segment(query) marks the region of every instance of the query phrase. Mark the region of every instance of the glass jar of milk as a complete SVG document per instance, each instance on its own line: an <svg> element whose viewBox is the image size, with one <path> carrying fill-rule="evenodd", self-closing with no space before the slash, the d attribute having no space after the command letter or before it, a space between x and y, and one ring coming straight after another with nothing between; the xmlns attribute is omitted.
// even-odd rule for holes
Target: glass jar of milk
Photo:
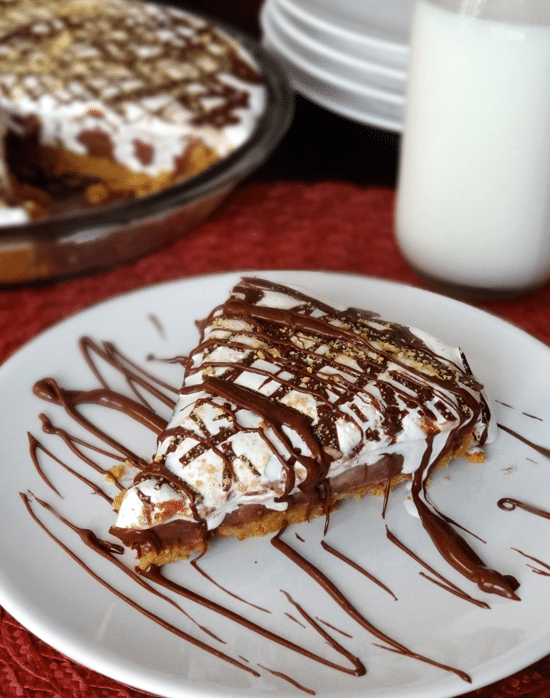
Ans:
<svg viewBox="0 0 550 698"><path fill-rule="evenodd" d="M487 295L515 295L537 288L550 279L550 0L417 0L413 17L406 110L401 151L395 224L398 244L411 266L444 289Z"/></svg>

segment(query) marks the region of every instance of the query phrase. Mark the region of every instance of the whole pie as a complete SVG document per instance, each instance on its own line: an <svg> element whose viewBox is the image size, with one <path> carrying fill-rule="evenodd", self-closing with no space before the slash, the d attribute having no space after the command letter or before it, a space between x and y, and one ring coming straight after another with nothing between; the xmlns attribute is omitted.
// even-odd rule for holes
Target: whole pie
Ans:
<svg viewBox="0 0 550 698"><path fill-rule="evenodd" d="M197 174L233 151L249 138L266 104L262 78L251 56L230 37L206 21L175 8L132 0L0 0L0 225L40 218L76 207L87 207L155 192Z"/></svg>

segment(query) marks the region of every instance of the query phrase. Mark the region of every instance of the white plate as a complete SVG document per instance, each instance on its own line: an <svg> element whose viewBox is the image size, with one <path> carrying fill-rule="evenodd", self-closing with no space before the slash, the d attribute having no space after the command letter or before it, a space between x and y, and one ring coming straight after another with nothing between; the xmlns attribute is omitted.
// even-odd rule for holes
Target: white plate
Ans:
<svg viewBox="0 0 550 698"><path fill-rule="evenodd" d="M88 526L102 536L114 520L107 504L49 458L41 457L42 467L65 498L58 498L39 477L29 457L27 430L74 467L82 467L56 437L41 434L38 413L45 412L57 425L70 427L61 410L36 398L31 391L35 380L52 375L66 388L88 389L97 384L76 345L82 335L112 342L141 365L150 353L163 358L189 351L198 337L194 322L223 300L239 274L224 274L191 279L145 289L104 303L60 323L25 346L0 369L1 420L0 459L4 485L0 539L0 603L27 628L70 658L125 683L163 696L223 698L254 696L303 696L304 692L258 665L284 674L323 697L439 698L465 693L518 670L550 652L547 613L550 603L550 578L532 573L527 560L512 547L550 563L550 522L522 511L504 512L495 505L500 497L513 496L547 508L550 501L548 463L543 456L501 431L485 465L466 464L436 473L430 493L440 509L487 541L468 539L489 564L519 579L521 603L485 595L445 565L417 520L405 512L403 491L395 490L384 522L379 500L346 503L332 519L326 539L392 588L399 601L321 549L322 520L287 529L284 540L321 568L370 621L413 650L469 673L472 684L433 666L384 650L304 573L263 539L221 541L213 546L201 564L222 585L272 613L265 613L234 599L204 580L187 562L171 566L169 576L333 661L341 660L312 629L289 618L298 614L280 590L287 590L305 609L349 635L330 631L350 651L364 660L369 672L360 678L345 675L294 653L182 599L182 608L228 643L220 646L164 601L154 597L82 545L79 538L38 507L37 514L75 552L112 585L158 615L236 658L243 657L262 675L257 678L181 640L136 611L92 578L43 532L27 514L18 493L29 490L50 503L78 526ZM297 283L336 301L377 310L388 319L418 326L464 348L472 367L494 399L497 420L532 440L548 446L550 349L506 322L466 305L421 290L359 276L313 272L261 272L270 279ZM420 576L420 566L385 539L385 525L438 571L477 598L485 597L492 609L482 609L451 595ZM154 449L155 437L116 412L108 417L106 428L147 458ZM155 361L149 370L179 383L179 366ZM95 420L103 408L89 409Z"/></svg>
<svg viewBox="0 0 550 698"><path fill-rule="evenodd" d="M268 19L264 18L264 29L263 46L279 58L285 69L292 86L298 93L322 107L339 115L358 122L392 131L399 132L402 127L403 106L404 98L397 96L389 97L387 93L372 88L364 87L359 93L350 85L344 83L331 75L320 75L318 70L305 70L303 61L289 60L290 51L281 41L275 29L270 28Z"/></svg>
<svg viewBox="0 0 550 698"><path fill-rule="evenodd" d="M331 0L270 0L284 8L307 26L307 33L313 33L326 44L337 44L359 53L366 48L373 47L383 53L392 53L396 55L407 55L410 21L414 0L365 0L361 2L354 0L341 0L336 4Z"/></svg>
<svg viewBox="0 0 550 698"><path fill-rule="evenodd" d="M403 94L398 90L374 87L368 79L358 82L347 75L332 71L329 65L319 65L306 59L302 56L296 54L284 35L280 33L280 29L272 21L272 17L264 14L262 18L266 36L271 43L276 46L279 53L290 62L291 66L296 68L308 74L325 86L325 91L332 94L335 90L340 90L349 95L354 95L359 99L372 99L383 100L402 107L404 102Z"/></svg>
<svg viewBox="0 0 550 698"><path fill-rule="evenodd" d="M339 50L315 40L310 36L299 31L295 24L288 15L284 13L278 5L272 3L264 6L261 15L264 31L276 32L280 38L292 53L294 62L304 61L304 67L309 70L320 69L330 73L337 79L355 83L354 89L358 91L366 85L389 92L396 91L403 93L406 79L406 69L386 65L375 59L369 61L363 58L358 58L346 52Z"/></svg>
<svg viewBox="0 0 550 698"><path fill-rule="evenodd" d="M402 128L408 42L394 44L369 35L369 22L361 16L365 13L356 4L356 25L365 32L352 34L342 31L338 21L325 25L335 31L329 37L320 28L317 15L309 15L307 3L297 3L290 0L265 0L260 15L263 45L279 58L295 90L317 104L344 117L361 123L399 132ZM322 26L328 16L324 2L320 2L318 8ZM401 14L404 22L411 21L402 5ZM374 16L377 11L376 7L369 7Z"/></svg>

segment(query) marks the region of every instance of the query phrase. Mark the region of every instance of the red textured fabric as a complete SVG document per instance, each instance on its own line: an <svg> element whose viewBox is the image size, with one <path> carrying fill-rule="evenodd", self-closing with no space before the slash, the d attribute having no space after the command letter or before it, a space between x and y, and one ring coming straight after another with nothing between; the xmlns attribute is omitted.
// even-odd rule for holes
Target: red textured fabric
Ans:
<svg viewBox="0 0 550 698"><path fill-rule="evenodd" d="M246 269L295 269L344 271L376 276L420 286L424 285L408 267L398 252L392 233L394 191L381 188L362 189L349 184L327 182L315 184L287 183L249 185L238 190L212 218L174 245L138 262L92 276L38 286L0 290L0 362L4 360L39 332L78 310L118 294L158 282L211 272ZM0 607L0 695L8 697L32 696L63 698L135 698L149 695L106 678L66 658L35 637ZM516 324L550 345L550 284L537 292L519 299L476 304ZM550 656L532 666L492 686L466 694L471 698L547 698L550 694Z"/></svg>

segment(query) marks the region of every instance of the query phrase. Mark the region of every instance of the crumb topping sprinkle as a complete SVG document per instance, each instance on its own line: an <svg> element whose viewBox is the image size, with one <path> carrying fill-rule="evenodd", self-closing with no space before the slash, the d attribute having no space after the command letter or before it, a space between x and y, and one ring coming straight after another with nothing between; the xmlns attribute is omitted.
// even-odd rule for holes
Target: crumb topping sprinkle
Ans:
<svg viewBox="0 0 550 698"><path fill-rule="evenodd" d="M327 493L326 482L357 467L375 465L383 458L399 459L401 472L410 475L421 469L429 473L428 464L453 455L455 448L466 441L475 449L487 440L490 413L481 389L460 352L410 328L383 321L373 313L352 308L335 308L304 295L301 291L263 280L245 278L234 288L230 298L201 323L201 340L187 360L183 387L171 421L159 440L156 462L141 472L135 488L148 493L152 482L163 481L163 498L190 497L195 508L194 519L205 521L212 529L241 504L259 504L283 511L296 492L316 501ZM158 511L153 500L140 510L145 519L155 520ZM126 526L123 508L118 526ZM187 488L182 496L179 484Z"/></svg>
<svg viewBox="0 0 550 698"><path fill-rule="evenodd" d="M256 69L231 40L211 25L177 9L131 0L0 0L0 103L25 98L34 102L48 94L60 105L97 100L115 109L138 103L146 106L150 114L169 123L181 121L221 128L239 121L238 110L247 107L250 97L247 86L259 83L261 79Z"/></svg>

